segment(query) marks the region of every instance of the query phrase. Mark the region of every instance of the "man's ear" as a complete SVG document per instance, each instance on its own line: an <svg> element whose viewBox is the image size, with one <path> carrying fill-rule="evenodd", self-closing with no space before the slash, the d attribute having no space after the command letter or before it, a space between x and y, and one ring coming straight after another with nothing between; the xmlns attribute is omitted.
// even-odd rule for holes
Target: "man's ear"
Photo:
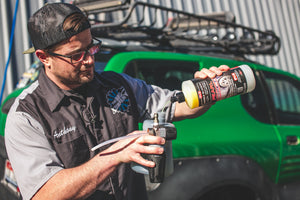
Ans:
<svg viewBox="0 0 300 200"><path fill-rule="evenodd" d="M47 53L43 50L38 49L38 50L35 51L36 56L37 56L42 63L43 63L46 68L49 68L50 66L49 54Z"/></svg>

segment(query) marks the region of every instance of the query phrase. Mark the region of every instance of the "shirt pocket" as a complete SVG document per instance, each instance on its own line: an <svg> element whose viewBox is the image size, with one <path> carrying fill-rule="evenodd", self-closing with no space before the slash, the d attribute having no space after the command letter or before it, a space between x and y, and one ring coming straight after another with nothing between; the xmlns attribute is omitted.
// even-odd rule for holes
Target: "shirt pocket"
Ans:
<svg viewBox="0 0 300 200"><path fill-rule="evenodd" d="M78 130L78 128L73 129L75 130L67 129L63 129L63 131L57 136L61 136L57 138L56 139L54 135L54 147L58 155L65 167L65 168L69 168L77 166L89 160L90 156L88 145L87 146L85 131L83 130Z"/></svg>

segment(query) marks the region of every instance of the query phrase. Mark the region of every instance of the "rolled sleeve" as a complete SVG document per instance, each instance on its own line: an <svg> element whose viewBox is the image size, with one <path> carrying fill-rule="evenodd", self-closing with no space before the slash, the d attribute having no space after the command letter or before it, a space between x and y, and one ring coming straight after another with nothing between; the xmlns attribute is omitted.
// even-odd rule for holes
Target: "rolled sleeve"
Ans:
<svg viewBox="0 0 300 200"><path fill-rule="evenodd" d="M172 104L170 100L172 96L174 96L177 91L171 91L167 89L164 89L154 85L149 85L145 82L141 80L133 78L125 74L122 74L129 84L135 95L135 97L137 102L140 115L140 120L141 122L145 120L146 119L153 118L154 114L155 113L160 112L164 110L167 114L166 117L166 121L172 121L174 114L175 108L174 104Z"/></svg>

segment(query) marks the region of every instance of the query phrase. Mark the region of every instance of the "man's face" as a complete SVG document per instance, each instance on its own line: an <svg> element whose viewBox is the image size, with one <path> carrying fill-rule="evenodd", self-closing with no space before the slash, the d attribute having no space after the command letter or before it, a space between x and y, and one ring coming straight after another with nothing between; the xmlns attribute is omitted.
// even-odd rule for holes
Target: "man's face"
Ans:
<svg viewBox="0 0 300 200"><path fill-rule="evenodd" d="M94 57L87 53L83 61L76 63L72 63L70 58L68 58L57 56L50 56L50 67L45 67L45 71L49 78L53 81L61 88L67 90L73 89L80 86L85 83L89 82L93 79L94 75ZM64 42L55 49L53 53L65 55L72 55L82 51L84 51L90 48L92 44L93 39L91 34L90 29L88 29L80 33L71 37L68 41Z"/></svg>

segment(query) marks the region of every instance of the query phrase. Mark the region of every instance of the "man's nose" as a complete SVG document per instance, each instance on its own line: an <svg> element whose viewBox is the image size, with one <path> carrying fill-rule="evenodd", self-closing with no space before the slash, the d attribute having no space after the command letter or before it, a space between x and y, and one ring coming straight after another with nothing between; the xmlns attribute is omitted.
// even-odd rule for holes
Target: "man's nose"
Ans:
<svg viewBox="0 0 300 200"><path fill-rule="evenodd" d="M87 52L83 60L83 64L93 64L94 62L94 55L92 55L88 52Z"/></svg>

